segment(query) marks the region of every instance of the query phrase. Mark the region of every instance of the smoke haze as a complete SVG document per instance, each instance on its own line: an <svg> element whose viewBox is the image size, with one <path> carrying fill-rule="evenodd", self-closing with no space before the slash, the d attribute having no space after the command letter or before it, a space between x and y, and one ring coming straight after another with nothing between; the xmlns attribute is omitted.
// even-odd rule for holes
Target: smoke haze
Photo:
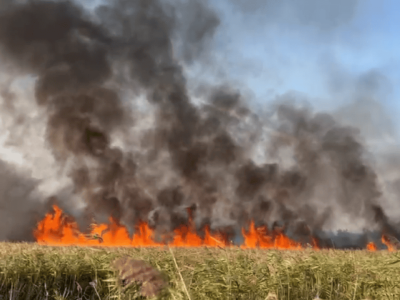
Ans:
<svg viewBox="0 0 400 300"><path fill-rule="evenodd" d="M379 175L383 164L377 164L366 146L364 117L357 103L345 112L316 112L308 106L297 103L298 95L290 92L277 96L272 104L259 111L254 109L241 91L230 83L213 85L200 80L193 91L184 68L197 62L204 63L203 68L212 63L213 39L221 22L216 11L205 1L118 0L108 1L90 10L73 1L9 0L0 3L0 60L5 66L2 82L2 123L9 133L8 141L12 147L34 151L37 157L27 155L20 165L30 166L35 174L17 172L17 166L1 162L0 182L3 191L1 213L9 216L13 223L0 231L1 239L29 239L37 218L47 212L55 196L60 206L74 215L82 226L87 226L92 217L104 222L110 216L131 228L140 220L148 221L160 233L170 232L187 219L186 208L193 207L197 225L210 224L213 229L246 227L252 219L258 224L281 224L299 236L308 236L324 230L346 229L353 230L384 230L396 235L397 225L389 218L381 204L398 192L394 188L394 183ZM278 5L266 0L266 10L276 18L289 18L301 24L306 22L316 23L323 30L329 30L351 18L357 1L341 1L332 6L328 16L318 13L319 1L308 1L306 6L296 9L287 0ZM385 80L378 73L369 73L354 82L361 100L379 90ZM330 69L329 81L333 91L346 91L346 83ZM235 5L251 11L258 1L235 1ZM18 192L7 192L10 186L18 188ZM383 131L391 131L388 124Z"/></svg>

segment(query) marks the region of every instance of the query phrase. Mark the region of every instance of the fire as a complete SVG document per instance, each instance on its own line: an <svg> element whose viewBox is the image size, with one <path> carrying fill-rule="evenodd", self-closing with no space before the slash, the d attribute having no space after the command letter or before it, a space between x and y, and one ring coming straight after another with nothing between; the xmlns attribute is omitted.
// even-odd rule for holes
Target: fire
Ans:
<svg viewBox="0 0 400 300"><path fill-rule="evenodd" d="M198 235L192 217L191 211L188 209L189 217L187 225L182 225L174 230L172 237L162 236L161 241L157 241L154 231L147 222L140 222L136 225L134 234L130 237L129 233L126 227L110 217L108 224L93 224L89 235L79 231L77 223L71 218L65 215L62 210L54 204L53 208L54 212L48 214L38 223L37 227L34 231L34 236L38 244L58 246L66 246L70 245L85 246L106 246L155 247L169 246L178 247L199 247L203 246L224 248L233 246L229 240L227 235L220 232L212 232L208 226L205 227L203 236ZM300 250L306 248L300 243L291 239L280 230L270 230L265 226L259 226L258 228L252 220L248 230L242 229L242 233L244 241L240 247L243 249L251 249L255 248L270 249ZM389 251L393 251L397 249L395 243L391 241L390 237L382 235L382 243L386 245ZM317 239L313 238L311 244L307 244L307 247L316 250L320 249ZM377 251L377 245L371 242L366 245L366 249L370 251Z"/></svg>
<svg viewBox="0 0 400 300"><path fill-rule="evenodd" d="M382 243L385 244L390 252L394 251L398 249L397 245L396 245L398 242L395 238L388 236L384 234L381 238Z"/></svg>
<svg viewBox="0 0 400 300"><path fill-rule="evenodd" d="M66 217L61 209L57 206L53 206L54 213L48 213L43 220L39 222L37 227L34 231L34 237L39 244L58 246L76 245L81 246L93 246L95 245L108 246L154 247L167 245L177 247L198 247L202 246L215 247L228 247L232 245L229 241L227 236L222 233L212 233L209 227L204 227L204 237L199 236L192 221L191 215L189 211L189 220L187 225L183 225L174 230L172 238L167 242L157 242L155 238L155 231L145 222L141 222L136 225L134 234L130 237L127 228L110 217L108 224L99 224L93 225L90 234L86 235L79 231L77 223L70 218ZM267 227L256 227L252 221L248 231L242 230L244 241L242 248L268 248L298 250L303 248L301 244L291 239L281 232L275 231L269 232ZM314 239L312 248L319 249Z"/></svg>
<svg viewBox="0 0 400 300"><path fill-rule="evenodd" d="M376 251L377 249L377 247L375 243L371 242L370 241L367 245L367 250L372 251Z"/></svg>
<svg viewBox="0 0 400 300"><path fill-rule="evenodd" d="M298 250L303 249L302 245L286 236L281 232L273 232L270 234L266 226L256 228L254 222L251 222L249 230L247 232L242 228L242 232L244 239L244 245L241 246L241 248L266 248L285 249Z"/></svg>

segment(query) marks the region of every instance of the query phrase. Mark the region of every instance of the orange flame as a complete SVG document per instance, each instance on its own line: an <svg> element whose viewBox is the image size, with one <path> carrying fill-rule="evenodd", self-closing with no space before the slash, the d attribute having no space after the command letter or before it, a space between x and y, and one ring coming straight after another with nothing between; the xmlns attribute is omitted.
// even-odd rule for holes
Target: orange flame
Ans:
<svg viewBox="0 0 400 300"><path fill-rule="evenodd" d="M371 242L370 241L367 245L367 250L372 251L377 251L377 247L375 243Z"/></svg>
<svg viewBox="0 0 400 300"><path fill-rule="evenodd" d="M103 224L93 225L90 234L86 235L79 231L76 222L64 217L63 212L58 206L53 205L54 213L47 213L43 220L39 222L37 227L34 231L34 237L39 244L54 245L54 246L69 245L88 246L92 245L113 246L164 246L166 243L156 242L154 238L154 232L146 222L139 222L135 227L135 233L130 238L127 228L117 222L112 218L109 219L109 224ZM183 225L174 230L174 234L172 240L167 245L179 247L215 246L228 246L227 240L222 235L217 233L213 234L207 226L205 229L205 234L204 238L199 237L194 229L191 218L188 225Z"/></svg>
<svg viewBox="0 0 400 300"><path fill-rule="evenodd" d="M382 235L381 239L382 243L386 245L388 249L389 252L395 251L396 249L394 245L392 245L392 244L387 236L383 235Z"/></svg>
<svg viewBox="0 0 400 300"><path fill-rule="evenodd" d="M256 228L254 222L252 221L249 229L247 232L242 228L242 234L244 238L244 244L240 247L244 249L251 248L259 248L266 249L270 248L279 249L285 249L298 250L303 249L301 244L291 239L285 235L281 232L273 232L270 234L267 227L263 226ZM318 247L313 241L314 245L313 249Z"/></svg>
<svg viewBox="0 0 400 300"><path fill-rule="evenodd" d="M38 223L37 227L34 231L34 237L39 244L43 244L57 246L76 245L81 246L92 246L96 245L107 246L131 246L135 247L162 246L167 245L177 247L198 247L202 246L217 247L227 247L232 246L225 234L212 232L207 225L204 229L204 238L198 235L195 228L190 211L188 224L176 228L168 242L157 242L155 238L155 231L145 222L139 222L135 227L135 233L130 237L127 228L112 218L109 219L109 224L99 224L93 225L90 234L86 235L79 231L77 223L70 218L64 216L63 212L58 206L54 205L53 208L54 212L46 214L43 220ZM303 248L301 244L287 237L283 232L275 231L269 232L267 226L257 227L252 221L248 231L242 229L244 240L243 248L268 248L298 250ZM319 249L317 242L314 238L312 248ZM167 240L165 235L161 240Z"/></svg>

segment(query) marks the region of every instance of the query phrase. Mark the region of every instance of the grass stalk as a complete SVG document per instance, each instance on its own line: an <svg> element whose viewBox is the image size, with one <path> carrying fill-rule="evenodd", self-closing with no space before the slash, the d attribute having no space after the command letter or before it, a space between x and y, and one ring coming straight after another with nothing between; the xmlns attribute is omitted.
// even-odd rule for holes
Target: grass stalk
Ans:
<svg viewBox="0 0 400 300"><path fill-rule="evenodd" d="M174 254L171 248L172 247L168 247L173 259L174 263L179 275L183 286L187 296L189 300L191 300L191 298L187 288L184 280L181 273L176 261Z"/></svg>

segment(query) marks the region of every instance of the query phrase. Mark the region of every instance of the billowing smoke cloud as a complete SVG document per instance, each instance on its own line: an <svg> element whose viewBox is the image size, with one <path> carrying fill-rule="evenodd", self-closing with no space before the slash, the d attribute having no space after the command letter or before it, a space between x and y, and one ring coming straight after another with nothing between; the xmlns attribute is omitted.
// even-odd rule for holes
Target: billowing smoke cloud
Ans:
<svg viewBox="0 0 400 300"><path fill-rule="evenodd" d="M40 198L41 195L37 189L39 182L31 178L29 174L25 174L6 162L0 160L0 226L1 224L0 237L1 240L21 241L32 241L32 230L43 215L51 207L47 203L43 204L43 199Z"/></svg>
<svg viewBox="0 0 400 300"><path fill-rule="evenodd" d="M86 201L86 211L79 218L85 220L110 216L131 227L139 220L149 220L159 232L167 232L186 220L185 208L193 207L198 225L210 223L213 228L246 226L251 219L260 224L279 222L300 235L308 235L315 231L334 226L345 214L350 219L360 221L359 227L382 226L383 216L376 218L381 194L376 174L366 158L362 142L356 129L340 125L329 114L316 114L305 108L299 108L286 101L291 95L283 95L266 114L256 114L249 109L239 92L229 86L207 87L200 92L201 101L194 101L188 89L182 66L183 62L193 62L205 52L219 21L215 13L201 1L185 3L150 0L115 0L99 6L92 12L71 1L47 1L43 0L9 1L0 5L0 45L1 59L7 61L15 74L33 76L35 80L35 100L46 116L46 140L58 165L66 172L73 183L73 193Z"/></svg>

